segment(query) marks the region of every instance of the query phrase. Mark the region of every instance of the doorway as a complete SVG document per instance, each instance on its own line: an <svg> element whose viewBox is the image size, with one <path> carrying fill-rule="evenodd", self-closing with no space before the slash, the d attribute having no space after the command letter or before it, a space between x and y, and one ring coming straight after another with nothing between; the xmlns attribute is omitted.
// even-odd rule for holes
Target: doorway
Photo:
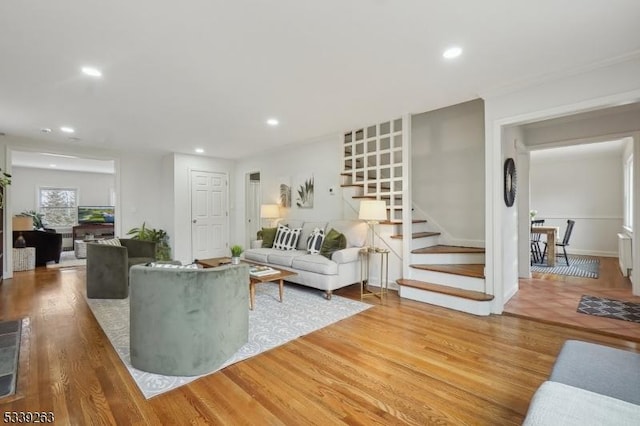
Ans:
<svg viewBox="0 0 640 426"><path fill-rule="evenodd" d="M246 185L245 216L246 220L245 227L246 230L245 235L245 247L251 247L251 241L256 238L256 235L261 226L260 219L261 192L260 172L256 171L257 172L250 172L246 174Z"/></svg>
<svg viewBox="0 0 640 426"><path fill-rule="evenodd" d="M203 259L215 257L224 257L229 255L228 185L228 179L226 173L195 171L191 171L191 202L192 222L191 226L192 242L192 255L194 259Z"/></svg>

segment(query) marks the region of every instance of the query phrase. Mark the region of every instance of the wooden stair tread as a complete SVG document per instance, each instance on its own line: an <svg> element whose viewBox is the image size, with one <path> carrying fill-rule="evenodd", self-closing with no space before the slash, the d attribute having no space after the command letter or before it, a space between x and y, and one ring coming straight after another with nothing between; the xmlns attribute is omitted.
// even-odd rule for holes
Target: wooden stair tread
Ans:
<svg viewBox="0 0 640 426"><path fill-rule="evenodd" d="M460 289L442 285L434 284L417 280L405 279L397 279L397 284L401 286L410 287L449 295L477 301L492 301L495 296L484 293L475 291Z"/></svg>
<svg viewBox="0 0 640 426"><path fill-rule="evenodd" d="M410 267L423 270L446 273L456 275L479 278L485 278L484 273L485 264L412 264Z"/></svg>
<svg viewBox="0 0 640 426"><path fill-rule="evenodd" d="M423 238L434 236L438 236L442 234L439 232L415 232L417 233L412 233L412 239ZM396 234L398 235L393 235L389 238L396 239L403 239L404 235L402 234ZM385 223L388 224L399 224L395 222L391 223Z"/></svg>
<svg viewBox="0 0 640 426"><path fill-rule="evenodd" d="M458 246L440 245L435 246L427 247L412 250L412 253L419 254L438 254L461 253L485 253L485 248L469 247Z"/></svg>
<svg viewBox="0 0 640 426"><path fill-rule="evenodd" d="M388 221L384 221L380 222L380 224L393 225L400 225L404 222L401 220L391 220L393 221L386 220ZM413 219L412 222L412 224L423 223L427 223L427 220L421 219Z"/></svg>
<svg viewBox="0 0 640 426"><path fill-rule="evenodd" d="M374 196L362 195L358 195L356 196L352 196L353 199L365 199L376 200L376 197Z"/></svg>
<svg viewBox="0 0 640 426"><path fill-rule="evenodd" d="M339 186L344 187L355 187L364 188L364 183L359 182L357 183L342 184ZM369 186L369 188L376 188L376 184L375 183L371 183L367 186ZM383 185L382 189L389 189L388 187L384 187Z"/></svg>

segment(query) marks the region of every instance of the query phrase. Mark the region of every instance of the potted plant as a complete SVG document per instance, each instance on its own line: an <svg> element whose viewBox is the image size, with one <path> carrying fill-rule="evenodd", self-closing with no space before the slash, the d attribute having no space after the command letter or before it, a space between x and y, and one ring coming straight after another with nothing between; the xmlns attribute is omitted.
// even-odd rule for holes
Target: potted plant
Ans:
<svg viewBox="0 0 640 426"><path fill-rule="evenodd" d="M142 226L138 228L133 228L127 232L127 235L131 235L133 240L134 239L156 242L156 260L166 261L167 260L171 260L171 249L169 245L169 237L165 230L146 227L146 223L144 221Z"/></svg>
<svg viewBox="0 0 640 426"><path fill-rule="evenodd" d="M2 187L0 191L0 208L4 208L4 198L7 186L11 185L11 175L6 173L5 171L4 173L0 167L0 187Z"/></svg>
<svg viewBox="0 0 640 426"><path fill-rule="evenodd" d="M239 264L240 262L240 256L243 252L243 247L239 245L234 245L229 249L231 250L232 260L232 264Z"/></svg>

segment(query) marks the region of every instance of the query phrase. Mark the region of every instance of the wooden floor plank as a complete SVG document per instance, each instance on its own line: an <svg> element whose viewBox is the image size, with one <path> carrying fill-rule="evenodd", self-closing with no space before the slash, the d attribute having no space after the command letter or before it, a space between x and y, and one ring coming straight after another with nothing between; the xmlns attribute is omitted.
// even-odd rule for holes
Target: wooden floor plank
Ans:
<svg viewBox="0 0 640 426"><path fill-rule="evenodd" d="M579 339L640 352L639 342L507 316L478 317L399 298L392 291L384 304L375 304L371 309L162 395L146 400L142 395L92 314L85 301L85 273L83 269L50 270L39 268L34 272L16 273L14 278L0 284L0 319L30 318L22 342L17 397L0 401L3 411L53 411L58 424L309 424L522 424L532 394L547 377L560 348L566 339ZM337 296L359 299L360 290L355 284L335 292Z"/></svg>

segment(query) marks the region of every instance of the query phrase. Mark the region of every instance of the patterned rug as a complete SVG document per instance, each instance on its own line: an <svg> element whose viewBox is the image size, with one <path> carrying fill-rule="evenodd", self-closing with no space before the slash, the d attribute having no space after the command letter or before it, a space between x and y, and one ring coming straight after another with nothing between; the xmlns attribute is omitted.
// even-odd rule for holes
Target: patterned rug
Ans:
<svg viewBox="0 0 640 426"><path fill-rule="evenodd" d="M583 295L578 306L577 312L590 315L605 317L640 323L640 303L628 302L591 296Z"/></svg>
<svg viewBox="0 0 640 426"><path fill-rule="evenodd" d="M282 304L279 300L278 284L256 285L256 298L255 309L249 312L249 342L245 345L221 367L221 369L276 347L370 308L371 305L334 295L331 300L326 300L321 291L298 286L285 285L285 289ZM129 299L86 299L94 315L143 394L147 399L186 384L203 376L182 377L178 376L166 376L140 371L131 366L129 354Z"/></svg>
<svg viewBox="0 0 640 426"><path fill-rule="evenodd" d="M595 257L581 256L575 256L569 255L569 265L568 267L563 257L557 257L555 266L551 267L544 264L540 264L534 263L531 267L531 271L550 274L555 274L582 277L585 278L598 278L599 274L599 259Z"/></svg>
<svg viewBox="0 0 640 426"><path fill-rule="evenodd" d="M15 393L15 389L17 374L19 353L20 349L21 333L21 328L22 320L15 320L11 321L0 321L0 397L11 395Z"/></svg>

